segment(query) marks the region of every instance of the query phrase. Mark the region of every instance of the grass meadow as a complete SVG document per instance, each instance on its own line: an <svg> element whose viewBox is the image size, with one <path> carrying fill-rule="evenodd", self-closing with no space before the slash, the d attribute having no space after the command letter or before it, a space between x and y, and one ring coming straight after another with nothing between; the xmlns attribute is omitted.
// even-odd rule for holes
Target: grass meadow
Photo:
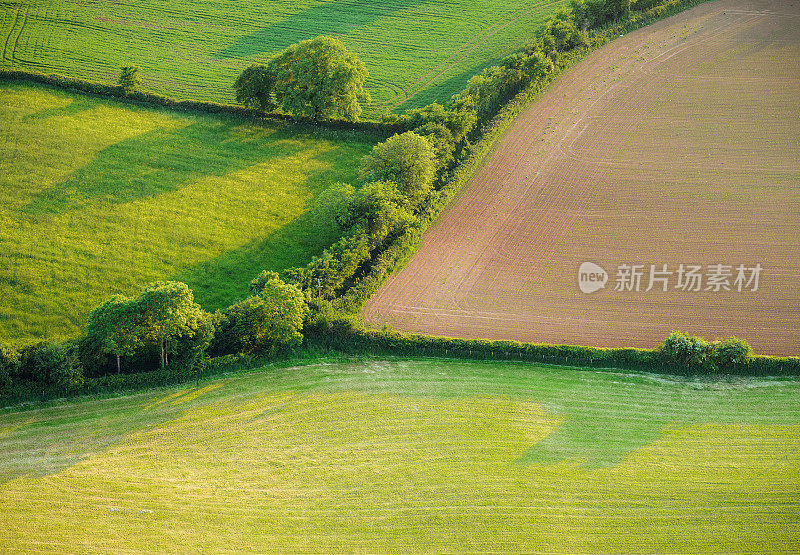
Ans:
<svg viewBox="0 0 800 555"><path fill-rule="evenodd" d="M233 103L232 85L236 77L248 64L263 61L295 42L324 34L338 37L365 62L370 74L367 86L374 99L368 111L423 106L435 100L444 102L461 89L472 75L522 46L545 19L568 2L548 0L449 0L445 1L405 0L282 0L267 2L244 2L240 0L211 0L200 3L187 0L172 0L167 6L160 0L79 2L64 0L0 0L0 67L33 70L107 82L115 81L121 65L139 65L145 89L172 97Z"/></svg>
<svg viewBox="0 0 800 555"><path fill-rule="evenodd" d="M206 551L535 552L791 552L800 549L800 383L745 380L726 382L686 381L510 363L423 361L333 362L239 374L191 386L0 413L0 543L13 551Z"/></svg>
<svg viewBox="0 0 800 555"><path fill-rule="evenodd" d="M308 210L317 194L334 181L355 182L359 160L380 139L362 133L261 125L238 119L185 114L148 109L72 94L45 87L0 83L0 338L21 342L74 335L81 330L91 309L116 292L132 296L151 280L176 279L188 283L203 307L212 311L246 295L248 282L263 269L280 270L305 263L337 238L337 231L314 220Z"/></svg>

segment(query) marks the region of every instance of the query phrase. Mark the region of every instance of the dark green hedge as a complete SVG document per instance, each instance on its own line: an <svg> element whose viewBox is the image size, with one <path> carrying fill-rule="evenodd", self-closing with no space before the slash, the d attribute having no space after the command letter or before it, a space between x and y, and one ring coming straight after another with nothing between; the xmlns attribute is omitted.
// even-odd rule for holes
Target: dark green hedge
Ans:
<svg viewBox="0 0 800 555"><path fill-rule="evenodd" d="M391 330L364 329L352 318L339 318L307 330L306 335L309 342L347 353L423 357L427 356L474 360L499 360L518 361L579 367L690 376L718 373L713 370L690 368L670 362L659 349L615 348L602 348L568 345L550 345L509 341L497 341L440 337L404 333ZM754 356L749 362L726 370L725 375L776 377L800 377L800 357L782 357Z"/></svg>

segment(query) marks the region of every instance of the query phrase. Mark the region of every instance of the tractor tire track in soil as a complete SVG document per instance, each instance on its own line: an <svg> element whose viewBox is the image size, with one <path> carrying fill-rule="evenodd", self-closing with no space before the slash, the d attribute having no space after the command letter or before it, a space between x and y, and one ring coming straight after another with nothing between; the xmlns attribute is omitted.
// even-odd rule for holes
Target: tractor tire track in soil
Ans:
<svg viewBox="0 0 800 555"><path fill-rule="evenodd" d="M734 335L747 339L759 354L800 355L800 264L796 261L800 246L800 119L795 100L800 94L800 1L724 0L701 5L618 39L559 77L545 94L519 117L459 196L429 230L418 253L367 302L361 314L369 324L435 335L618 347L654 347L672 331L678 330L713 338ZM671 289L646 291L648 275L643 275L641 291L613 291L617 266L622 264L663 265L675 271L679 264L763 265L764 269L758 291L688 292ZM588 296L578 291L577 268L585 260L602 265L610 276L606 288Z"/></svg>

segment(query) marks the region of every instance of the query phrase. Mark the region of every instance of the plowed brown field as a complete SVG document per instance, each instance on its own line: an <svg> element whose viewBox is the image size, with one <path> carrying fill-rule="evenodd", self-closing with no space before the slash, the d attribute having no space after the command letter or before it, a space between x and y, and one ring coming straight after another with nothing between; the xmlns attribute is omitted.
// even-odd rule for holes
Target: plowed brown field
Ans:
<svg viewBox="0 0 800 555"><path fill-rule="evenodd" d="M734 335L747 339L759 354L800 355L800 8L800 1L723 0L702 5L620 38L595 53L560 78L518 118L452 206L427 233L419 252L366 303L362 315L368 323L435 335L618 347L653 347L675 329L711 338ZM585 261L595 262L608 272L606 287L586 294L578 288L578 266ZM615 290L620 265L642 265L641 290ZM680 264L701 266L700 291L679 290L677 272ZM758 286L736 287L737 266L763 266ZM709 276L715 264L728 266L727 289L715 291ZM648 291L651 267L673 273Z"/></svg>

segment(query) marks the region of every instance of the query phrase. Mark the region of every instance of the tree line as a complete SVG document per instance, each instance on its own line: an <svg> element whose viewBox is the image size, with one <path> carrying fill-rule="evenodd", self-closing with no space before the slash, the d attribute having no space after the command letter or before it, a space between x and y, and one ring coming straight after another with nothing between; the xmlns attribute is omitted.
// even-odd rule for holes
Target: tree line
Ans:
<svg viewBox="0 0 800 555"><path fill-rule="evenodd" d="M312 263L315 270L291 269L286 271L289 280L283 281L276 272L264 270L250 282L246 297L223 310L210 314L194 301L193 293L186 284L173 281L151 283L137 297L114 295L90 312L83 336L62 343L46 341L20 349L0 344L0 395L24 395L25 391L42 393L79 390L87 379L112 374L161 371L189 374L206 358L241 353L266 353L276 355L290 351L302 343L302 331L320 297L334 295L343 286L344 278L361 265L375 247L413 222L415 209L430 188L434 172L434 151L426 139L410 132L394 136L375 146L372 153L364 157L360 173L360 186L337 183L320 195L315 210L318 218L337 222L345 238ZM324 276L324 292L311 281L317 276Z"/></svg>

